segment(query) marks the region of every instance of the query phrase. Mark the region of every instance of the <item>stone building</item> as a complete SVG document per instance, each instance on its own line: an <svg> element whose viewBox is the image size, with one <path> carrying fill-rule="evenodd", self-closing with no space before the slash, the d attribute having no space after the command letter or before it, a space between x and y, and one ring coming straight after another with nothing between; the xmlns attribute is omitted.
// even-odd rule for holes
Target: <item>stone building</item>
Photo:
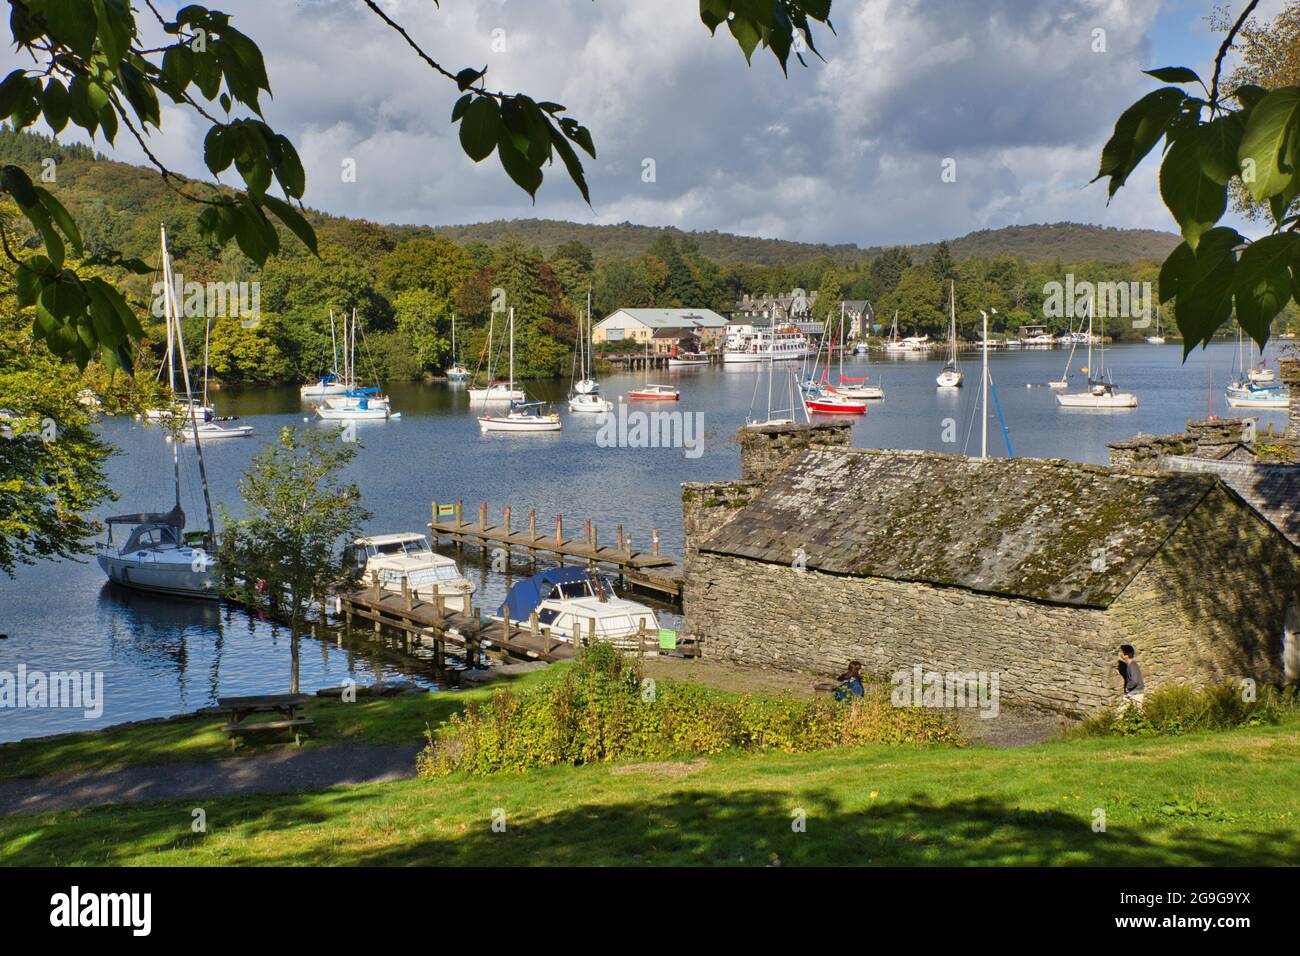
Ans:
<svg viewBox="0 0 1300 956"><path fill-rule="evenodd" d="M927 452L850 449L846 423L741 430L742 479L683 486L685 547L684 606L687 628L706 642L709 654L745 664L819 673L835 672L854 657L879 676L919 667L933 672L997 672L1003 700L1080 715L1105 705L1121 693L1115 656L1119 644L1135 644L1149 687L1245 676L1273 684L1295 679L1300 657L1296 604L1300 597L1300 550L1217 477L1191 474L1142 474L1057 460L968 458Z"/></svg>

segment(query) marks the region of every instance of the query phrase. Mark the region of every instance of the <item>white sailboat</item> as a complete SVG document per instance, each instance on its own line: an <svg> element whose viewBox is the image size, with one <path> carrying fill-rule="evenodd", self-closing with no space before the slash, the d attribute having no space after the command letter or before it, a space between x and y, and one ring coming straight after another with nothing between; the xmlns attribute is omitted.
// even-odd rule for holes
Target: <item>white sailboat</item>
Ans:
<svg viewBox="0 0 1300 956"><path fill-rule="evenodd" d="M936 379L939 388L956 388L961 386L963 381L963 373L959 370L957 355L957 337L955 313L955 282L950 282L950 311L951 315L950 332L950 352L949 359Z"/></svg>
<svg viewBox="0 0 1300 956"><path fill-rule="evenodd" d="M559 414L543 412L544 403L511 400L506 415L485 414L478 417L481 433L498 432L531 433L560 431L562 426ZM514 311L512 306L509 315L509 372L508 389L514 393Z"/></svg>
<svg viewBox="0 0 1300 956"><path fill-rule="evenodd" d="M1252 372L1258 372L1253 366L1247 369L1243 368L1242 343L1243 345L1242 331L1238 326L1237 335L1237 354L1234 366L1238 374L1236 379L1226 387L1226 401L1230 407L1237 408L1285 409L1289 407L1289 389L1280 385L1258 381L1252 377Z"/></svg>
<svg viewBox="0 0 1300 956"><path fill-rule="evenodd" d="M841 397L852 401L867 400L879 400L884 398L883 387L867 384L869 376L846 377L844 373L844 357L846 346L845 304L841 301L839 365L838 383L833 390Z"/></svg>
<svg viewBox="0 0 1300 956"><path fill-rule="evenodd" d="M449 383L458 384L468 381L471 377L471 373L461 364L456 337L456 318L453 312L451 326L451 335L452 341L451 348L454 364L445 372Z"/></svg>
<svg viewBox="0 0 1300 956"><path fill-rule="evenodd" d="M179 453L178 442L171 442L172 451L175 503L170 511L125 514L106 518L109 539L96 547L96 561L110 580L120 585L146 591L184 597L215 599L219 597L213 554L216 544L215 526L202 451L199 407L192 401L188 407L191 428L197 437L194 441L208 524L206 532L185 533L186 516L181 506ZM177 354L187 395L190 391L187 364L175 300L164 225L161 230L165 317L168 327L168 353L166 359L170 379L174 379ZM119 525L134 525L123 545L114 542L113 531Z"/></svg>
<svg viewBox="0 0 1300 956"><path fill-rule="evenodd" d="M326 398L323 404L315 409L317 416L324 420L358 421L381 420L400 417L400 413L391 412L390 399L377 388L359 386L356 371L356 338L359 327L359 319L354 308L350 326L345 313L344 320L343 350L344 366L344 382L347 387L342 395Z"/></svg>
<svg viewBox="0 0 1300 956"><path fill-rule="evenodd" d="M1134 393L1116 391L1104 367L1104 316L1097 369L1094 371L1092 357L1093 347L1093 319L1095 312L1095 297L1089 300L1088 351L1088 390L1080 393L1057 394L1056 399L1061 407L1100 409L1114 409L1133 408L1137 406L1137 397Z"/></svg>
<svg viewBox="0 0 1300 956"><path fill-rule="evenodd" d="M167 322L166 334L166 354L157 374L160 379L163 369L167 369L169 403L162 407L145 409L143 414L146 419L152 421L183 421L189 419L209 421L215 416L215 410L205 402L194 398L187 387L185 397L176 394L175 365L173 358L176 346L176 336L171 322ZM165 245L165 233L164 229L162 259L164 281L171 282L170 258ZM165 292L164 303L166 309L167 296ZM174 289L170 294L175 295Z"/></svg>
<svg viewBox="0 0 1300 956"><path fill-rule="evenodd" d="M348 385L339 377L338 358L338 344L334 317L331 309L330 314L330 323L333 359L331 371L321 376L318 381L305 384L300 387L300 398L323 398L328 396L343 395L347 390Z"/></svg>
<svg viewBox="0 0 1300 956"><path fill-rule="evenodd" d="M485 405L491 403L523 401L525 397L524 391L513 388L513 382L509 383L495 381L493 376L494 368L493 343L494 336L495 312L491 312L489 323L489 332L486 344L487 372L488 384L484 387L471 387L467 391L471 404Z"/></svg>
<svg viewBox="0 0 1300 956"><path fill-rule="evenodd" d="M232 424L225 421L214 420L190 425L182 425L177 432L177 436L184 440L194 441L197 434L202 440L218 440L252 436L253 426ZM209 351L211 321L209 316L205 325L204 366L203 405L207 405L208 397Z"/></svg>
<svg viewBox="0 0 1300 956"><path fill-rule="evenodd" d="M1070 343L1070 351L1067 360L1067 364L1060 379L1051 381L1048 384L1051 389L1066 389L1069 385L1069 374L1072 363L1080 336L1080 333L1071 328L1070 334L1062 337ZM1091 341L1091 335L1088 340Z"/></svg>
<svg viewBox="0 0 1300 956"><path fill-rule="evenodd" d="M1162 345L1166 343L1166 337L1161 333L1160 312L1160 308L1157 302L1156 309L1156 330L1154 334L1145 338L1148 344Z"/></svg>
<svg viewBox="0 0 1300 956"><path fill-rule="evenodd" d="M587 295L587 304L585 326L581 321L575 356L577 360L575 373L577 377L568 400L569 410L576 413L603 414L612 411L614 404L599 394L599 384L594 378L594 357L591 353L591 289Z"/></svg>
<svg viewBox="0 0 1300 956"><path fill-rule="evenodd" d="M797 420L797 410L802 409L804 422L810 421L809 411L803 395L803 391L793 372L789 370L788 408L773 410L773 387L774 361L769 354L767 365L767 417L759 421L750 416L746 418L746 428L755 429L767 426L794 424ZM753 403L751 398L751 413Z"/></svg>

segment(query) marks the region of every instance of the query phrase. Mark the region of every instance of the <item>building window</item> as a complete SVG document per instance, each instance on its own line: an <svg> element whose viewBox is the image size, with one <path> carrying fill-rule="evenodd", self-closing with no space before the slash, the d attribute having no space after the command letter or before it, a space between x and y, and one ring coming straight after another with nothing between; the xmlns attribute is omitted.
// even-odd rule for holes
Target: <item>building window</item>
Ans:
<svg viewBox="0 0 1300 956"><path fill-rule="evenodd" d="M1300 680L1300 605L1293 603L1288 607L1284 622L1283 646L1282 651L1284 679L1285 683L1294 683Z"/></svg>
<svg viewBox="0 0 1300 956"><path fill-rule="evenodd" d="M622 341L624 338L625 330L616 328L611 328L605 331L606 340L613 342L616 341Z"/></svg>

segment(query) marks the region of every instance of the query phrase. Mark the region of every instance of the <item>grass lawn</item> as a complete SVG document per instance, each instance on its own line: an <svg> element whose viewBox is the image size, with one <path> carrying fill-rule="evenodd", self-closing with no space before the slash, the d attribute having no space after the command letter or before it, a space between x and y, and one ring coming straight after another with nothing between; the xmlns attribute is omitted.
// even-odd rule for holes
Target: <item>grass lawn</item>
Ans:
<svg viewBox="0 0 1300 956"><path fill-rule="evenodd" d="M553 768L520 775L390 783L305 795L240 797L206 801L208 833L190 832L192 802L129 806L0 819L0 863L11 865L86 864L214 865L447 864L765 864L775 855L784 864L1258 865L1293 864L1300 858L1300 723L1293 718L1277 726L1153 739L1083 738L1005 750L873 746L803 755L743 754L674 763ZM806 813L806 832L792 832L792 812ZM1106 832L1094 832L1095 809L1105 811ZM504 810L505 832L491 828L496 808Z"/></svg>
<svg viewBox="0 0 1300 956"><path fill-rule="evenodd" d="M183 761L200 761L281 750L285 745L283 735L248 737L232 752L230 739L221 729L228 719L215 717L155 724L0 745L0 779L62 773L93 772L117 769L128 766ZM426 724L435 726L474 699L486 700L492 692L488 687L468 690L381 698L358 697L356 703L344 704L333 698L312 698L303 711L317 723L308 727L303 740L304 748L351 743L391 743L422 740ZM510 688L536 687L555 679L559 671L554 668L508 678ZM494 688L506 685L505 678L493 684Z"/></svg>

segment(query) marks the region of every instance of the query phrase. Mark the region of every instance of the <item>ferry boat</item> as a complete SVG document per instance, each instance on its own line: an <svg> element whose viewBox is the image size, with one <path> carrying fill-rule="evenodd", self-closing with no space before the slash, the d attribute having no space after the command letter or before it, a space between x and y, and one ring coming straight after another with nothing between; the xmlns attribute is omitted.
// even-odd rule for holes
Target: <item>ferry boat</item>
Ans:
<svg viewBox="0 0 1300 956"><path fill-rule="evenodd" d="M372 585L377 581L382 589L400 592L405 581L412 595L420 600L433 601L439 596L443 597L448 610L469 613L475 586L460 571L455 561L434 551L425 535L414 531L357 538L344 549L344 563L357 571L363 584Z"/></svg>
<svg viewBox="0 0 1300 956"><path fill-rule="evenodd" d="M639 634L657 634L659 625L654 611L646 605L617 596L609 577L581 567L561 566L534 575L518 582L512 587L498 612L501 617L521 627L528 627L533 613L537 614L540 629L557 639L576 644L590 643L593 628L596 640L607 641L617 646L639 648Z"/></svg>
<svg viewBox="0 0 1300 956"><path fill-rule="evenodd" d="M752 364L771 361L799 360L810 354L810 341L804 333L792 326L782 327L756 328L751 325L728 325L722 361L727 364Z"/></svg>

